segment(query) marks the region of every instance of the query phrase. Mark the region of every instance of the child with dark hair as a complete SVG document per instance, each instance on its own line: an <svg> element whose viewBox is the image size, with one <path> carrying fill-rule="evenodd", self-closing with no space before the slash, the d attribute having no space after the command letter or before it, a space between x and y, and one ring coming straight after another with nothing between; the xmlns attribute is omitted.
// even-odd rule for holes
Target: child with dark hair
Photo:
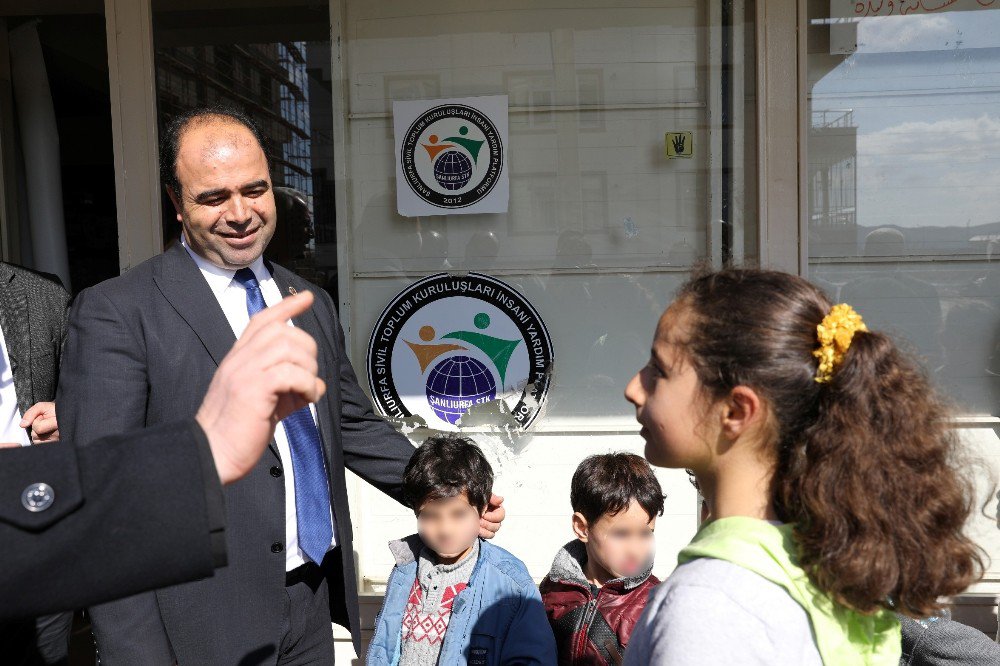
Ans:
<svg viewBox="0 0 1000 666"><path fill-rule="evenodd" d="M650 592L660 581L651 574L654 550L653 533L656 517L663 514L664 496L650 465L642 458L629 452L589 456L577 467L571 482L572 527L577 538L565 545L556 556L549 574L541 584L542 599L556 638L560 664L620 664L633 629L644 609Z"/></svg>
<svg viewBox="0 0 1000 666"><path fill-rule="evenodd" d="M493 470L475 443L460 436L429 437L416 451L404 471L403 491L418 520L418 534L388 544L397 562L386 585L386 593L369 650L366 663L398 665L473 664L487 666L506 664L555 664L555 646L537 590L524 564L505 550L479 538L480 520L492 496Z"/></svg>
<svg viewBox="0 0 1000 666"><path fill-rule="evenodd" d="M958 444L946 410L919 367L885 334L869 330L850 305L833 305L819 289L800 277L774 271L730 269L693 276L659 321L649 363L630 381L625 397L635 405L648 460L658 466L692 469L711 516L678 558L679 566L653 594L626 653L625 664L899 664L902 634L895 612L914 618L932 616L943 606L942 598L963 592L982 572L981 552L962 530L973 504L972 485L957 472Z"/></svg>

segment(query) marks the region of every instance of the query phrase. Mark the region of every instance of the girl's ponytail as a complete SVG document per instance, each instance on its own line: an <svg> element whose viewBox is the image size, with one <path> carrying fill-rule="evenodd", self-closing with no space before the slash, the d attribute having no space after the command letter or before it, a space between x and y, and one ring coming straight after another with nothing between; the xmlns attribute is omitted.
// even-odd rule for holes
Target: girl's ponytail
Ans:
<svg viewBox="0 0 1000 666"><path fill-rule="evenodd" d="M775 479L775 500L781 514L795 524L802 565L818 586L842 603L863 612L874 611L891 599L896 611L916 617L928 616L940 607L939 596L961 593L983 569L978 547L962 532L973 504L972 484L956 471L958 443L944 407L936 397L924 373L886 335L876 332L857 332L841 364L818 392L815 419L804 429L798 442L787 442L784 466Z"/></svg>

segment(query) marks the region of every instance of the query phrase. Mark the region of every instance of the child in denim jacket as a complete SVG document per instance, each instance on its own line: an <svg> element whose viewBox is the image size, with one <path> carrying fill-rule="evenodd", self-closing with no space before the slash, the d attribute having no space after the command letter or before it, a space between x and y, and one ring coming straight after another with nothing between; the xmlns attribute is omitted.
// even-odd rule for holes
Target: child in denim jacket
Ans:
<svg viewBox="0 0 1000 666"><path fill-rule="evenodd" d="M389 580L367 659L368 664L431 666L435 664L487 666L514 664L556 664L556 647L537 588L521 561L503 549L479 538L479 524L492 493L493 471L480 450L468 439L457 437L431 437L415 453L404 472L404 492L418 519L418 534L390 543L396 563Z"/></svg>

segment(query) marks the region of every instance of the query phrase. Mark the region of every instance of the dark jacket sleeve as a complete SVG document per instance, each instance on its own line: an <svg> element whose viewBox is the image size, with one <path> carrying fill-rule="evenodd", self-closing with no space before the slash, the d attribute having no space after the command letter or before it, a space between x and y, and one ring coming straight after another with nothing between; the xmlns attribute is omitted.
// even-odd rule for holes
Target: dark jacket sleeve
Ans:
<svg viewBox="0 0 1000 666"><path fill-rule="evenodd" d="M224 512L222 491L205 435L193 419L126 435L106 438L87 447L76 447L67 442L0 450L0 537L5 553L0 571L0 621L81 607L148 590L208 576L226 560L221 549ZM52 500L48 508L33 512L23 506L24 491L38 482L47 484Z"/></svg>
<svg viewBox="0 0 1000 666"><path fill-rule="evenodd" d="M977 629L956 621L941 618L919 621L900 615L902 634L902 657L900 662L901 666L995 666L1000 665L1000 646L994 641Z"/></svg>
<svg viewBox="0 0 1000 666"><path fill-rule="evenodd" d="M7 342L20 348L21 357L30 359L30 366L24 366L21 371L30 373L30 394L18 394L18 403L22 412L39 402L55 400L61 356L67 334L69 295L56 276L35 273L18 267L15 271L21 284L20 291L24 295L27 318L27 327L23 337L17 336Z"/></svg>
<svg viewBox="0 0 1000 666"><path fill-rule="evenodd" d="M43 322L50 329L54 347L54 352L57 370L62 350L64 346L68 327L69 309L71 298L58 276L42 273L32 276L28 298L29 316Z"/></svg>
<svg viewBox="0 0 1000 666"><path fill-rule="evenodd" d="M55 295L56 304L55 307L55 322L59 335L59 345L57 351L56 365L57 369L56 384L58 383L58 366L61 360L61 356L64 349L68 332L69 315L69 311L71 299L65 289L60 289Z"/></svg>
<svg viewBox="0 0 1000 666"><path fill-rule="evenodd" d="M406 504L402 494L402 478L405 467L415 450L410 441L383 418L375 413L370 400L359 384L345 345L344 334L336 315L331 318L334 329L332 333L334 347L339 361L339 374L341 398L341 426L345 466L360 477L402 504ZM331 313L335 312L333 308L332 300L326 292L320 292L328 303Z"/></svg>

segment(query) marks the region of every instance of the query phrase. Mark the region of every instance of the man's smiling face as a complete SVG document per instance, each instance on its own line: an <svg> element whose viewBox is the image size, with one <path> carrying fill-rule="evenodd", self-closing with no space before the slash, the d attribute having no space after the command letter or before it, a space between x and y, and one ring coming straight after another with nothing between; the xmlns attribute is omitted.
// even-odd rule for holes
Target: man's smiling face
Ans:
<svg viewBox="0 0 1000 666"><path fill-rule="evenodd" d="M176 175L181 189L179 193L168 190L189 247L200 256L221 268L236 269L248 266L261 256L274 234L276 221L276 209L266 157L261 147L251 131L227 117L197 118L184 129L179 142L176 165Z"/></svg>

